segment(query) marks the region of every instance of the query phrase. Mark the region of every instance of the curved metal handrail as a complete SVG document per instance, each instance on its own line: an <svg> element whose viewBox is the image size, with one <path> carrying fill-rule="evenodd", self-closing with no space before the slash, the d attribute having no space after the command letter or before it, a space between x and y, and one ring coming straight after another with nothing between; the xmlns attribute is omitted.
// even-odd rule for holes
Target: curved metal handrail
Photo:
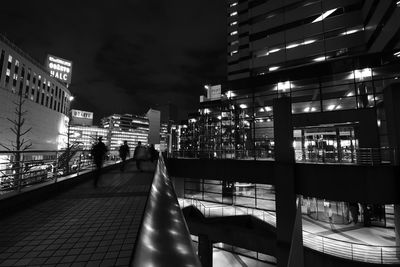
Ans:
<svg viewBox="0 0 400 267"><path fill-rule="evenodd" d="M161 155L160 155L157 166L148 201L147 201L145 213L131 266L201 266L199 259L196 254L193 247L189 231L180 208L172 183L167 174L165 163Z"/></svg>

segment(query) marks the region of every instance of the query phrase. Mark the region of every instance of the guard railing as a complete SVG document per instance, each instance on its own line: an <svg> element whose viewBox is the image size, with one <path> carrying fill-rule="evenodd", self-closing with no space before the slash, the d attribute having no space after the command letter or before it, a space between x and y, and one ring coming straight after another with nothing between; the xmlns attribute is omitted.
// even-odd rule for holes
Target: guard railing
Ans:
<svg viewBox="0 0 400 267"><path fill-rule="evenodd" d="M83 171L93 169L93 163L92 156L90 150L71 149L69 150L38 150L16 151L0 151L0 194L14 190L21 191L22 188L30 186L34 184L50 181L57 182L57 178L73 174L78 174ZM106 156L104 165L116 164L120 158Z"/></svg>

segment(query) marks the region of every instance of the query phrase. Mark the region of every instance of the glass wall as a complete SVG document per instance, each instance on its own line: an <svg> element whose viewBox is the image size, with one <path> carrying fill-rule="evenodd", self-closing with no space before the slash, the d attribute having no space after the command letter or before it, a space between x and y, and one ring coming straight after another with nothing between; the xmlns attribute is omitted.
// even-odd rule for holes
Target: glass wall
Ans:
<svg viewBox="0 0 400 267"><path fill-rule="evenodd" d="M192 149L197 147L197 157L226 158L260 160L274 159L274 128L273 99L283 95L290 96L292 101L292 113L295 114L371 108L376 108L378 119L377 123L381 139L381 147L385 148L379 153L386 153L388 149L387 133L383 102L383 89L395 81L398 66L384 66L373 68L364 68L317 77L291 81L287 80L251 88L225 92L219 101L202 102L198 117L191 134L196 133L199 137L196 144L191 144ZM335 160L342 156L343 161L350 162L356 162L352 158L352 151L350 147L356 148L355 132L350 132L348 138L344 132L339 134L341 140L342 151L336 152ZM328 150L335 146L334 141L327 142ZM307 157L295 155L298 161L307 160ZM327 158L332 153L326 152ZM341 147L336 145L336 149L341 149ZM188 149L181 146L183 150Z"/></svg>
<svg viewBox="0 0 400 267"><path fill-rule="evenodd" d="M215 180L195 179L185 178L184 185L184 197L190 199L195 199L217 203L262 209L262 210L275 211L275 193L274 186L270 185L246 183L230 182Z"/></svg>

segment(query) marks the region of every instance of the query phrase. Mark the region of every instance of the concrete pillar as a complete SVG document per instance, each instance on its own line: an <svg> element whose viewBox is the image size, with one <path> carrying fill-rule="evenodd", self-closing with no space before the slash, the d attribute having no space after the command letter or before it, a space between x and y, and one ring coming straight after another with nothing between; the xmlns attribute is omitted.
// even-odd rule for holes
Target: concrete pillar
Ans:
<svg viewBox="0 0 400 267"><path fill-rule="evenodd" d="M287 266L291 243L296 213L296 198L294 184L294 160L293 137L293 133L291 107L291 99L288 97L281 97L283 98L274 99L273 104L274 122L275 162L276 160L275 177L276 207L277 225L277 258L278 266Z"/></svg>
<svg viewBox="0 0 400 267"><path fill-rule="evenodd" d="M392 149L391 154L392 165L400 166L400 159L399 155L400 149L400 107L398 103L400 102L400 83L395 83L390 85L384 89L384 103L386 119L387 131L390 147ZM400 203L399 198L394 206L394 217L395 229L396 245L400 247ZM398 251L398 256L400 253L400 251Z"/></svg>
<svg viewBox="0 0 400 267"><path fill-rule="evenodd" d="M212 267L213 263L213 251L212 242L207 235L199 235L198 238L199 243L198 244L198 253L200 260L201 263L203 267Z"/></svg>

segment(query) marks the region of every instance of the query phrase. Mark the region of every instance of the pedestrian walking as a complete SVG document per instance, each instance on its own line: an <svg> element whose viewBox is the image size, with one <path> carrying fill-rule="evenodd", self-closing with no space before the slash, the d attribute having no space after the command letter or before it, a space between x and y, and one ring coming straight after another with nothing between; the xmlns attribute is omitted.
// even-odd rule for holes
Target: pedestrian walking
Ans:
<svg viewBox="0 0 400 267"><path fill-rule="evenodd" d="M93 158L96 168L94 182L94 187L97 187L98 185L98 181L100 177L101 173L101 169L103 165L107 150L107 148L103 142L102 141L102 137L99 137L98 141L92 148L92 152Z"/></svg>
<svg viewBox="0 0 400 267"><path fill-rule="evenodd" d="M146 159L147 155L147 153L146 148L142 146L140 140L135 148L134 153L134 158L136 162L136 166L139 171L141 172L143 171L142 169L141 162Z"/></svg>
<svg viewBox="0 0 400 267"><path fill-rule="evenodd" d="M123 172L125 167L125 163L126 159L130 152L130 149L127 143L127 141L124 141L124 144L121 145L119 149L119 155L122 161L120 168L121 172Z"/></svg>
<svg viewBox="0 0 400 267"><path fill-rule="evenodd" d="M158 151L155 149L154 144L151 144L149 148L150 159L152 163L153 162L156 161L158 158Z"/></svg>

